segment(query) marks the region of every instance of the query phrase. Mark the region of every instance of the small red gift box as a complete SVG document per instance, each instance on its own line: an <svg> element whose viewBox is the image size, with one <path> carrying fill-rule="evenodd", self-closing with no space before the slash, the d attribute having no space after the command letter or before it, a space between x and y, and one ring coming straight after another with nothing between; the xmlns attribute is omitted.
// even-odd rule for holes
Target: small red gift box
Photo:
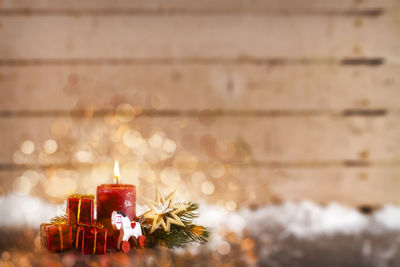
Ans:
<svg viewBox="0 0 400 267"><path fill-rule="evenodd" d="M77 249L82 250L82 244L83 236L85 229L93 227L99 228L103 228L103 225L100 223L95 221L92 226L79 226L74 229L73 234L74 239L73 244Z"/></svg>
<svg viewBox="0 0 400 267"><path fill-rule="evenodd" d="M105 254L106 252L107 236L107 230L106 228L94 227L84 227L83 230L82 246L82 250L83 254Z"/></svg>
<svg viewBox="0 0 400 267"><path fill-rule="evenodd" d="M73 195L68 198L67 203L67 211L68 223L72 225L92 225L93 223L94 199L94 195Z"/></svg>
<svg viewBox="0 0 400 267"><path fill-rule="evenodd" d="M72 246L72 227L67 224L53 223L41 224L41 233L42 247L46 248L51 252L58 252L70 249Z"/></svg>

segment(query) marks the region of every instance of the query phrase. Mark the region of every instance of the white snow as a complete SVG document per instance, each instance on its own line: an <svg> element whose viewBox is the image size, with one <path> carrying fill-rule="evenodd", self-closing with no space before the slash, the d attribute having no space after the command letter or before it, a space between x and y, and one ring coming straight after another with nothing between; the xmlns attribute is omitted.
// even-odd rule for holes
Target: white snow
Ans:
<svg viewBox="0 0 400 267"><path fill-rule="evenodd" d="M383 228L391 230L400 230L400 206L398 205L387 204L381 209L374 213L374 219L376 220L377 224L383 226Z"/></svg>
<svg viewBox="0 0 400 267"><path fill-rule="evenodd" d="M39 198L30 196L22 196L14 194L9 194L0 198L0 226L8 226L12 227L25 226L37 227L44 222L48 222L51 218L65 214L65 205L57 205L51 204Z"/></svg>
<svg viewBox="0 0 400 267"><path fill-rule="evenodd" d="M358 210L335 203L324 206L308 201L298 203L288 202L278 205L267 205L255 210L243 209L233 212L205 203L201 203L197 223L209 227L213 233L218 233L225 231L232 231L240 234L246 227L255 234L276 230L302 238L310 238L320 235L331 235L339 233L350 234L355 234L361 231L388 230L400 230L400 206L387 204L370 216L362 214ZM65 203L61 205L51 204L37 197L8 194L0 198L0 226L23 226L38 227L42 222L47 222L53 217L65 214ZM139 215L144 207L138 205L137 210ZM215 234L213 238L217 241L221 241L219 235Z"/></svg>
<svg viewBox="0 0 400 267"><path fill-rule="evenodd" d="M267 205L256 210L242 209L236 212L229 212L223 209L202 203L199 211L201 215L197 222L210 228L217 232L226 230L233 231L240 234L244 228L247 228L255 234L259 234L268 231L278 230L285 234L291 234L300 238L312 238L319 235L350 234L356 234L362 231L393 230L400 230L400 206L395 206L391 204L386 205L372 215L366 215L361 213L356 209L334 203L324 206L308 201L299 202L297 203L288 201L280 205Z"/></svg>
<svg viewBox="0 0 400 267"><path fill-rule="evenodd" d="M256 232L262 232L268 228L275 227L281 228L285 231L298 237L308 237L321 234L345 233L350 234L359 232L368 228L370 219L356 210L336 203L332 203L324 207L312 202L305 201L300 203L287 202L278 206L265 206L255 211L245 210L240 212L243 217L253 217L255 223L253 223L251 229Z"/></svg>

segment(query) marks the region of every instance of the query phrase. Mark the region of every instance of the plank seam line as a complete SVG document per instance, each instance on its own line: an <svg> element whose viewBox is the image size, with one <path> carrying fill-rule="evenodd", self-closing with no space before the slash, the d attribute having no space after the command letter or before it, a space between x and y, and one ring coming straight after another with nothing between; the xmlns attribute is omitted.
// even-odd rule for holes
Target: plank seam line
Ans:
<svg viewBox="0 0 400 267"><path fill-rule="evenodd" d="M66 8L10 8L6 9L0 9L0 16L186 16L220 16L243 15L291 15L314 16L346 16L369 17L377 17L382 15L387 11L383 8L350 8L345 9L309 8L280 8L258 9L237 9L227 8L219 10L215 9L196 9L172 8L101 8L97 9L91 8L78 9Z"/></svg>
<svg viewBox="0 0 400 267"><path fill-rule="evenodd" d="M383 161L375 160L377 161L369 160L339 160L335 161L254 161L248 162L226 161L222 161L222 163L235 166L243 169L250 168L339 168L363 168L378 167L385 168L400 167L400 161L390 160ZM67 169L88 169L96 167L112 167L112 163L60 163L43 165L39 164L24 164L4 163L0 163L0 171L14 171L32 169L64 168ZM200 168L207 168L207 163L199 163ZM154 168L163 168L159 166L154 166Z"/></svg>
<svg viewBox="0 0 400 267"><path fill-rule="evenodd" d="M384 65L386 60L382 57L346 57L341 59L329 58L257 58L245 56L229 58L220 57L198 58L191 57L183 58L57 58L45 59L41 58L19 59L12 59L0 58L0 66L19 66L64 65L124 65L147 64L172 65L175 64L200 64L204 65L227 64L243 64L266 65L278 66L281 65L300 65L323 64L333 65L354 66L362 65L374 67Z"/></svg>
<svg viewBox="0 0 400 267"><path fill-rule="evenodd" d="M119 111L117 112L113 109L85 110L82 109L70 110L0 110L0 118L37 118L46 117L75 117L79 118L84 117L88 118L93 117L119 116L152 117L235 117L294 117L298 116L303 117L326 116L335 116L350 117L354 116L361 117L380 117L390 115L400 115L400 111L389 111L385 109L348 109L335 111L333 110L242 110L213 109L201 110L188 110L166 109L162 110L134 108L130 111Z"/></svg>

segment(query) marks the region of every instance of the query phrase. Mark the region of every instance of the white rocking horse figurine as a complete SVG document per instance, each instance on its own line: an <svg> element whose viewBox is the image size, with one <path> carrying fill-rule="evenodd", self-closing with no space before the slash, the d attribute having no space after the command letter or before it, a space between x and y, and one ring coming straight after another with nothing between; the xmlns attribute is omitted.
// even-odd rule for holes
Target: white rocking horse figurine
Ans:
<svg viewBox="0 0 400 267"><path fill-rule="evenodd" d="M111 218L112 227L120 231L120 232L117 244L117 249L121 249L123 252L127 253L130 249L129 238L133 236L136 238L138 246L143 248L145 246L146 240L145 236L142 233L141 226L139 222L131 222L127 216L123 212L117 211L113 211Z"/></svg>

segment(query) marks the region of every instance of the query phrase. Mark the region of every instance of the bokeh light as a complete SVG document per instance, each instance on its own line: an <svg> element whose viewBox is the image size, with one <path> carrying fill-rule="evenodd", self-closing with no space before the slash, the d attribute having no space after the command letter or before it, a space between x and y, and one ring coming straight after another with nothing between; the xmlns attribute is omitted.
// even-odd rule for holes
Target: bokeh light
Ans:
<svg viewBox="0 0 400 267"><path fill-rule="evenodd" d="M119 121L125 123L130 121L134 118L135 114L135 110L134 109L130 104L126 103L123 103L119 105L118 106L116 109L116 116Z"/></svg>
<svg viewBox="0 0 400 267"><path fill-rule="evenodd" d="M8 261L11 257L11 256L10 252L6 251L3 251L1 255L2 259L6 261Z"/></svg>
<svg viewBox="0 0 400 267"><path fill-rule="evenodd" d="M170 139L166 139L163 144L163 150L166 152L170 153L174 153L176 149L176 145L175 142Z"/></svg>
<svg viewBox="0 0 400 267"><path fill-rule="evenodd" d="M219 254L224 255L226 255L230 253L231 249L231 247L229 243L225 241L220 241L218 245L217 243L217 247L216 250L217 250Z"/></svg>
<svg viewBox="0 0 400 267"><path fill-rule="evenodd" d="M213 162L210 166L210 170L209 172L211 176L215 178L219 178L223 176L225 173L225 167L221 162L217 161L215 162Z"/></svg>
<svg viewBox="0 0 400 267"><path fill-rule="evenodd" d="M33 153L35 149L35 147L34 143L30 140L25 140L21 145L20 150L21 148L21 150L24 154L28 155Z"/></svg>
<svg viewBox="0 0 400 267"><path fill-rule="evenodd" d="M124 135L123 139L125 144L126 145L131 148L134 149L139 147L144 140L139 132L135 130L128 130Z"/></svg>
<svg viewBox="0 0 400 267"><path fill-rule="evenodd" d="M78 161L85 163L90 162L93 160L93 154L89 151L85 150L82 150L78 151L75 155Z"/></svg>
<svg viewBox="0 0 400 267"><path fill-rule="evenodd" d="M44 144L44 151L48 154L52 154L56 152L58 147L57 142L55 140L49 139L50 140L46 140Z"/></svg>
<svg viewBox="0 0 400 267"><path fill-rule="evenodd" d="M41 179L43 177L36 171L32 170L28 170L23 173L23 176L28 178L32 186L32 187L36 186Z"/></svg>
<svg viewBox="0 0 400 267"><path fill-rule="evenodd" d="M202 193L206 195L210 195L214 193L215 189L215 188L214 184L210 181L204 181L201 185L201 189Z"/></svg>
<svg viewBox="0 0 400 267"><path fill-rule="evenodd" d="M237 205L235 201L231 200L230 200L226 202L226 209L230 211L234 211L235 210Z"/></svg>
<svg viewBox="0 0 400 267"><path fill-rule="evenodd" d="M13 185L14 193L18 194L19 195L26 195L30 193L32 186L31 182L27 177L23 176L18 176L14 181Z"/></svg>
<svg viewBox="0 0 400 267"><path fill-rule="evenodd" d="M156 132L150 137L148 141L151 147L154 148L160 148L163 142L163 134L159 132Z"/></svg>

